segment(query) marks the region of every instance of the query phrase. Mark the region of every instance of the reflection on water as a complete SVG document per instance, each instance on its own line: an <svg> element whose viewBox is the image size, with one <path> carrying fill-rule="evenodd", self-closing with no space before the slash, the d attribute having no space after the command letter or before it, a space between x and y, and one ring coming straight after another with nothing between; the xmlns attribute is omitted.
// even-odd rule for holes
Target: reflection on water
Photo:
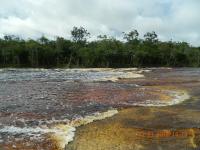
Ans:
<svg viewBox="0 0 200 150"><path fill-rule="evenodd" d="M116 149L129 150L135 150L139 149L150 150L159 149L163 150L174 149L191 149L191 150L200 148L200 116L200 98L200 69L167 69L163 68L141 69L134 69L54 69L50 70L44 69L4 69L0 70L0 148L8 149L43 150L70 149L91 150L95 149L108 150ZM78 127L74 141L72 141L74 136L76 127ZM110 116L114 116L109 119L101 120ZM120 112L116 115L117 113L116 108ZM96 122L90 123L96 120L100 120Z"/></svg>

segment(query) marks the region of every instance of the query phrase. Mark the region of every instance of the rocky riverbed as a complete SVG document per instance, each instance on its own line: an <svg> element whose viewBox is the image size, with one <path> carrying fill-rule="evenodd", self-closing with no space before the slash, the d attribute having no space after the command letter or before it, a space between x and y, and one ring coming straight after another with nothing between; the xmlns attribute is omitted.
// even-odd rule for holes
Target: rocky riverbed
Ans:
<svg viewBox="0 0 200 150"><path fill-rule="evenodd" d="M0 69L0 149L11 150L57 150L61 149L78 150L141 150L152 150L159 149L166 150L177 149L194 150L200 148L200 125L200 69L180 68L157 68L139 69L135 68L121 69L100 69L95 69Z"/></svg>

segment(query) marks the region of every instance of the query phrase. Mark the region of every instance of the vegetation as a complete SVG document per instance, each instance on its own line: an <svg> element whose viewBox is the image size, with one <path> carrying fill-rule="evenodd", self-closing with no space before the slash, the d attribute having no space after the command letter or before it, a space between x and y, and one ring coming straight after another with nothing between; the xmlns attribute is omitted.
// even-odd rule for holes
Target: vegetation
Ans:
<svg viewBox="0 0 200 150"><path fill-rule="evenodd" d="M0 39L0 67L43 67L47 68L54 67L120 67L156 67L160 66L173 67L200 67L200 47L194 47L185 42L172 42L174 41L163 42L159 40L157 34L154 32L149 32L144 35L144 39L139 39L139 34L137 30L130 31L129 33L123 33L124 37L124 41L121 41L114 38L109 38L105 35L98 36L97 40L89 42L88 41L90 34L87 30L82 27L74 27L71 32L72 40L68 40L61 37L59 37L55 40L50 40L45 37L44 36L37 40L31 40L33 39L25 40L21 39L15 36L11 36L7 35L2 39Z"/></svg>

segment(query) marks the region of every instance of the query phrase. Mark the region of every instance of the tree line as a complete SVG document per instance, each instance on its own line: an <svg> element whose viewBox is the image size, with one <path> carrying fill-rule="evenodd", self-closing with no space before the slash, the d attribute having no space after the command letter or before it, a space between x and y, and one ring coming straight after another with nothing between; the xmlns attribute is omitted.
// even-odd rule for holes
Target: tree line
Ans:
<svg viewBox="0 0 200 150"><path fill-rule="evenodd" d="M90 34L84 27L74 27L71 33L71 39L65 39L61 37L57 37L56 40L50 40L44 36L36 40L31 39L25 40L13 35L7 35L0 39L0 67L42 67L46 68L57 67L64 67L68 68L73 67L111 67L115 68L124 67L190 67L200 67L200 47L194 47L185 42L180 42L168 41L164 42L159 40L157 34L154 32L148 32L144 35L143 39L139 38L139 34L137 30L133 30L123 34L124 41L105 35L99 35L96 40L88 41Z"/></svg>

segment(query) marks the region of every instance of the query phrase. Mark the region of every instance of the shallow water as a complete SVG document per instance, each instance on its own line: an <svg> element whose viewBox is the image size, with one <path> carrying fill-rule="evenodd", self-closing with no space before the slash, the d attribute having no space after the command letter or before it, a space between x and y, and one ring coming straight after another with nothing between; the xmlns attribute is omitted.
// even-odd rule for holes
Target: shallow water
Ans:
<svg viewBox="0 0 200 150"><path fill-rule="evenodd" d="M200 106L200 85L199 80L200 78L199 69L161 69L152 69L152 72L145 74L145 78L141 79L125 80L118 82L130 84L130 83L134 83L140 86L152 88L158 87L161 89L184 89L190 94L190 98L178 104L172 106L158 107L131 107L122 109L118 114L111 118L90 124L79 128L77 132L74 141L68 145L68 149L73 150L91 150L95 148L97 150L113 150L117 149L122 150L189 150L196 150L200 149Z"/></svg>
<svg viewBox="0 0 200 150"><path fill-rule="evenodd" d="M9 149L25 149L29 150L36 149L43 149L47 150L64 148L66 145L70 149L94 149L94 143L99 141L99 149L172 149L195 149L200 148L198 143L199 137L200 109L200 69L190 69L186 68L180 69L153 68L149 69L134 69L35 69L4 69L0 70L0 148ZM75 132L76 128L84 124L83 131L86 130L88 134L94 127L91 122L113 116L113 120L106 119L103 124L97 123L98 131L101 133L96 132L98 135L88 135L80 131ZM119 134L118 139L113 138L113 142L105 144L102 139L106 136L114 134ZM114 133L111 130L107 131L110 125L115 126L117 121L124 130L118 130L113 127ZM90 143L85 142L81 147L81 140L85 141L79 137L90 139ZM73 138L76 133L77 135L72 143L68 144ZM97 137L101 134L101 138L94 140L93 136ZM119 137L129 137L132 141ZM103 134L101 125L103 125L105 133ZM125 134L130 131L135 134ZM91 123L89 129L87 124ZM119 144L124 142L124 146ZM133 146L133 140L135 145L139 146ZM176 136L179 134L184 136ZM116 115L118 109L119 113ZM146 118L143 118L145 114Z"/></svg>

